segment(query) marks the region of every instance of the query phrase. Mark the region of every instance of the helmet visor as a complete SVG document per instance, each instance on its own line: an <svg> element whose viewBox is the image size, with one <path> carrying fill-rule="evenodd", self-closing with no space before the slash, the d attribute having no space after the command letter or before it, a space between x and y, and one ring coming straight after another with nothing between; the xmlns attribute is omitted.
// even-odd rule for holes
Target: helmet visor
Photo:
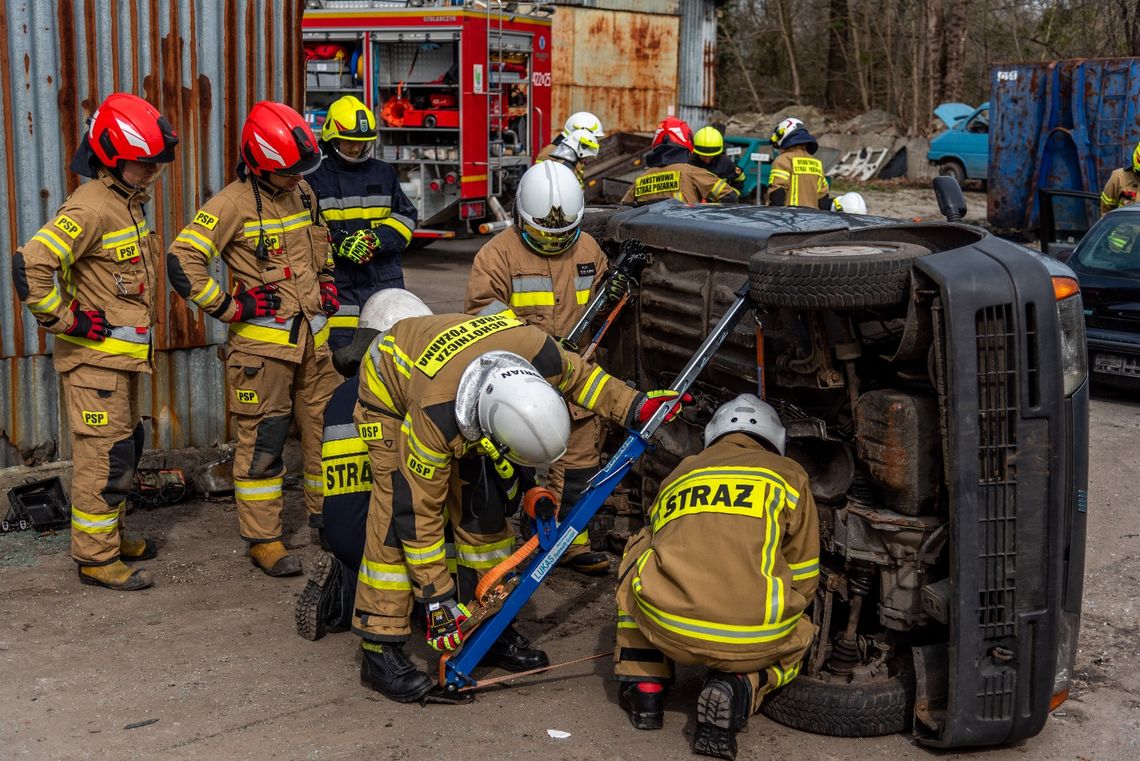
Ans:
<svg viewBox="0 0 1140 761"><path fill-rule="evenodd" d="M345 161L351 163L363 163L372 157L376 141L376 137L366 138L355 138L339 137L331 139L331 146L338 156Z"/></svg>
<svg viewBox="0 0 1140 761"><path fill-rule="evenodd" d="M576 226L566 230L558 231L552 231L544 230L524 221L521 225L521 235L525 243L536 252L545 255L555 255L564 252L574 244L580 235L580 228Z"/></svg>

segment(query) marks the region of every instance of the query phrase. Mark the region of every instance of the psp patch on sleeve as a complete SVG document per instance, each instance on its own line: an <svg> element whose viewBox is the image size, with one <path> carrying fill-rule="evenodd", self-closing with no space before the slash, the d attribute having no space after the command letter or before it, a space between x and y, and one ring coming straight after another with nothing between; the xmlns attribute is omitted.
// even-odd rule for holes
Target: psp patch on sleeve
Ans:
<svg viewBox="0 0 1140 761"><path fill-rule="evenodd" d="M199 210L196 214L193 220L195 223L210 230L214 229L218 223L219 219L205 211Z"/></svg>
<svg viewBox="0 0 1140 761"><path fill-rule="evenodd" d="M84 228L69 217L65 215L60 215L54 222L55 227L62 231L72 239L76 239L82 232Z"/></svg>

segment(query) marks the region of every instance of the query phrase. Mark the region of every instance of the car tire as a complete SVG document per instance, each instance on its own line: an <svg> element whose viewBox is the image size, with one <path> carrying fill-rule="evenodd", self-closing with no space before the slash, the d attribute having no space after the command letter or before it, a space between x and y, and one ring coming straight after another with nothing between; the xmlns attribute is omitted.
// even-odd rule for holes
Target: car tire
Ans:
<svg viewBox="0 0 1140 761"><path fill-rule="evenodd" d="M620 206L591 206L586 208L581 222L580 229L582 233L589 234L599 245L603 245L607 226L613 215L622 210Z"/></svg>
<svg viewBox="0 0 1140 761"><path fill-rule="evenodd" d="M947 159L942 161L938 165L938 174L941 176L946 176L954 178L961 187L967 179L966 173L963 164L959 161L955 159Z"/></svg>
<svg viewBox="0 0 1140 761"><path fill-rule="evenodd" d="M832 243L824 243L790 246L758 252L752 256L749 266L750 296L755 304L765 307L804 309L843 309L890 306L904 303L909 291L910 270L914 260L931 252L928 248L912 243L878 241L839 241Z"/></svg>
<svg viewBox="0 0 1140 761"><path fill-rule="evenodd" d="M788 727L817 734L840 737L874 737L905 731L911 724L915 694L914 672L908 663L899 666L896 675L886 680L874 682L836 683L802 675L764 698L760 710L767 717Z"/></svg>

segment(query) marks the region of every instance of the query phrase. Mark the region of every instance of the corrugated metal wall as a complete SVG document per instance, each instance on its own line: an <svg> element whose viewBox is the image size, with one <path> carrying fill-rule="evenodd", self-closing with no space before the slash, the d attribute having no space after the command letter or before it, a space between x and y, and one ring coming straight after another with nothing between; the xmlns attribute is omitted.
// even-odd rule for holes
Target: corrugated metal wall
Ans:
<svg viewBox="0 0 1140 761"><path fill-rule="evenodd" d="M50 362L51 345L16 298L11 279L11 252L35 232L78 184L79 178L65 171L88 114L112 91L129 91L151 100L170 120L181 137L177 158L156 186L149 213L164 242L170 242L199 205L233 178L240 128L252 103L266 98L302 107L305 68L300 43L301 0L5 0L0 26L0 118L4 139L0 162L0 208L8 210L7 224L0 223L0 286L0 388L6 402L0 410L0 466L66 452L66 422L59 419L58 382ZM158 295L157 370L144 393L144 414L151 419L149 447L211 446L225 437L226 411L222 366L215 347L224 341L224 328L174 296L166 283L164 261L159 267L164 288Z"/></svg>
<svg viewBox="0 0 1140 761"><path fill-rule="evenodd" d="M678 45L679 17L670 15L648 14L559 5L552 26L553 50L552 136L558 133L565 118L573 112L585 110L598 114L607 133L622 131L651 131L677 100Z"/></svg>
<svg viewBox="0 0 1140 761"><path fill-rule="evenodd" d="M717 23L715 2L711 0L680 0L681 25L680 32L677 115L687 121L695 131L708 124L715 103Z"/></svg>

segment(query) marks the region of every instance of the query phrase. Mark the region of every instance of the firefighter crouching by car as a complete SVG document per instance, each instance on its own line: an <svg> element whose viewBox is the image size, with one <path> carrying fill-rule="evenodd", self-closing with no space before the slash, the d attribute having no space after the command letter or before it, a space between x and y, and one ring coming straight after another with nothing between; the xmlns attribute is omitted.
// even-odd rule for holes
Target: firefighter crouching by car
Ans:
<svg viewBox="0 0 1140 761"><path fill-rule="evenodd" d="M124 522L127 499L144 444L139 402L140 377L152 373L152 335L157 266L162 246L144 214L149 190L158 178L162 164L172 161L178 138L169 122L149 102L128 93L113 93L94 112L69 170L88 178L63 204L55 216L13 255L14 288L42 328L56 336L52 362L61 379L63 400L72 433L72 453L76 466L72 483L71 550L81 582L126 592L152 586L151 574L122 562L149 559L157 554L153 541L126 536Z"/></svg>
<svg viewBox="0 0 1140 761"><path fill-rule="evenodd" d="M725 154L723 134L716 128L710 125L699 129L694 136L694 147L690 163L694 166L705 169L729 183L738 193L742 192L746 177L744 171Z"/></svg>
<svg viewBox="0 0 1140 761"><path fill-rule="evenodd" d="M509 313L555 337L568 335L585 310L605 272L607 259L597 243L580 229L585 207L582 189L569 169L552 161L532 166L519 181L514 206L515 224L494 237L476 253L466 292L465 312L481 315ZM591 412L571 404L571 430L566 454L550 467L547 485L559 498L561 520L577 502L589 479L599 470L600 422ZM591 551L588 531L581 532L563 557L562 564L584 574L605 574L610 568L607 554Z"/></svg>
<svg viewBox="0 0 1140 761"><path fill-rule="evenodd" d="M650 151L646 157L647 170L634 181L621 200L622 204L641 205L672 198L687 203L725 202L734 203L739 201L739 193L727 182L707 170L689 163L693 147L693 132L687 123L675 117L667 117L658 125Z"/></svg>
<svg viewBox="0 0 1140 761"><path fill-rule="evenodd" d="M781 151L773 163L769 176L768 204L774 206L794 206L825 210L832 209L828 185L821 162L813 157L818 149L818 143L799 119L787 118L778 124L768 141Z"/></svg>
<svg viewBox="0 0 1140 761"><path fill-rule="evenodd" d="M813 597L819 578L818 516L804 469L784 455L786 433L773 407L745 393L719 408L704 431L705 450L682 461L662 483L645 527L629 540L619 573L617 638L614 657L620 702L638 729L658 729L662 726L665 691L673 676L673 662L709 667L698 701L693 752L728 759L736 757L735 733L743 728L766 694L794 679L814 635L814 625L803 613Z"/></svg>
<svg viewBox="0 0 1140 761"><path fill-rule="evenodd" d="M383 288L404 288L401 255L411 240L418 218L418 211L401 189L397 173L391 165L372 156L377 140L376 119L371 110L355 96L344 96L331 104L321 131L320 145L325 157L322 164L305 178L317 195L320 214L331 234L335 263L335 279L340 307L329 319L331 348L335 350L349 343L359 320L360 309L370 296Z"/></svg>
<svg viewBox="0 0 1140 761"><path fill-rule="evenodd" d="M322 503L321 458L322 414L338 380L328 347L328 317L338 306L328 234L317 214L313 192L300 176L320 163L315 137L297 112L283 104L262 101L253 107L242 130L239 177L210 199L178 235L168 254L168 272L173 289L216 319L229 323L226 371L230 405L239 429L233 471L241 537L248 541L251 560L270 577L300 574L302 564L284 548L281 518L285 466L281 455L294 418L299 426L304 467L304 497L311 527L319 529ZM237 285L233 293L227 293L210 272L211 263L218 257L227 265Z"/></svg>
<svg viewBox="0 0 1140 761"><path fill-rule="evenodd" d="M1140 142L1133 151L1131 165L1116 169L1112 172L1102 192L1100 199L1100 214L1105 214L1113 209L1135 203L1140 192Z"/></svg>
<svg viewBox="0 0 1140 761"><path fill-rule="evenodd" d="M542 331L508 315L440 315L404 318L370 344L361 364L360 398L354 419L368 444L373 481L364 552L357 583L352 630L363 638L362 683L396 701L407 702L428 698L436 681L414 667L402 650L410 634L409 617L414 599L426 605L427 642L436 650L454 650L464 640L459 627L467 616L445 563L444 523L450 520L455 536L459 574L479 577L512 554L515 539L501 510L476 514L462 503L457 458L488 455L505 475L509 468L546 466L563 454L570 429L564 398L623 424L647 420L661 405L678 397L673 391L639 393L568 352ZM499 639L503 656L484 662L518 671L545 665L549 660L510 626Z"/></svg>

